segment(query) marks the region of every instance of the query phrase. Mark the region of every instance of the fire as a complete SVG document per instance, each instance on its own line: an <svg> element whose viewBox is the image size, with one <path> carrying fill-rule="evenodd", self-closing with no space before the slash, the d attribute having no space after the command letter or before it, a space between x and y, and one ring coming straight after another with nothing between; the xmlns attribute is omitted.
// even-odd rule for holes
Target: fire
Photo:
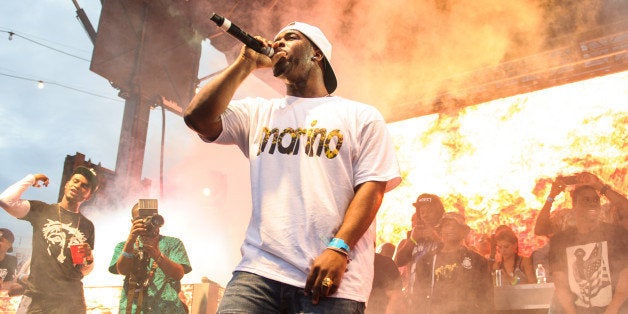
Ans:
<svg viewBox="0 0 628 314"><path fill-rule="evenodd" d="M459 211L465 214L468 223L476 233L490 233L500 224L510 225L519 235L521 253L528 255L547 240L533 236L533 228L536 216L543 204L556 175L589 171L622 193L628 190L626 175L628 165L628 71L616 74L499 100L466 108L452 115L431 115L389 124L396 145L403 181L402 185L386 195L377 218L378 230L378 243L389 242L396 244L406 236L414 209L411 204L421 192L434 193L442 197L447 211ZM571 207L568 193L562 193L552 208Z"/></svg>

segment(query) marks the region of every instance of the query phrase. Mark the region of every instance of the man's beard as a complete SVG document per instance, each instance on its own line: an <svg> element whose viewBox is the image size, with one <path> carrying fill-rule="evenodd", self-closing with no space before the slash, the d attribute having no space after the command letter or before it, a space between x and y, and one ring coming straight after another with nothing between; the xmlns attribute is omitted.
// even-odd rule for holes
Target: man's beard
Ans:
<svg viewBox="0 0 628 314"><path fill-rule="evenodd" d="M285 73L287 70L289 66L289 63L287 59L282 57L273 67L273 75L274 77L278 77Z"/></svg>

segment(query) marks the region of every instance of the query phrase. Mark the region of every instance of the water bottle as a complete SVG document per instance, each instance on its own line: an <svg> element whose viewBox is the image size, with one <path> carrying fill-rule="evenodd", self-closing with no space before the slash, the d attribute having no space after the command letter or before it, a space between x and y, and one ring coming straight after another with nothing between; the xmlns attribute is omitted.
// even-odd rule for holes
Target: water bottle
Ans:
<svg viewBox="0 0 628 314"><path fill-rule="evenodd" d="M537 284L543 284L547 282L545 269L544 268L542 264L537 264L536 270L535 272L537 280Z"/></svg>
<svg viewBox="0 0 628 314"><path fill-rule="evenodd" d="M501 287L502 285L502 271L501 269L497 269L496 271L495 269L495 273L494 277L495 281L495 286L497 287Z"/></svg>

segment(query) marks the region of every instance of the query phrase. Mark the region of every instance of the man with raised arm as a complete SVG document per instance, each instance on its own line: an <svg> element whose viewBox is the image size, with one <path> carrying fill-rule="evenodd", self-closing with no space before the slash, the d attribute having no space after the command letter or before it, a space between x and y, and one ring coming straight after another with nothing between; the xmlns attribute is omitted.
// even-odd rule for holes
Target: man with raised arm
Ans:
<svg viewBox="0 0 628 314"><path fill-rule="evenodd" d="M372 285L375 229L374 220L385 193L400 184L400 176L393 145L383 117L373 106L331 95L338 84L331 63L331 44L318 27L295 21L281 29L272 41L257 37L265 46L272 46L276 52L271 58L244 47L235 62L200 90L184 114L185 123L205 141L226 145L237 145L249 160L252 185L253 212L241 250L242 257L225 291L218 313L244 312L251 313L281 312L342 313L363 313ZM285 82L287 96L277 99L251 98L232 100L237 88L255 69L273 68L273 75Z"/></svg>
<svg viewBox="0 0 628 314"><path fill-rule="evenodd" d="M20 197L29 186L39 187L48 186L49 180L45 174L30 174L5 190L0 196L0 206L12 216L29 222L33 226L32 245L32 255L28 283L19 309L28 309L28 313L86 313L86 308L82 280L94 268L92 251L95 237L93 223L80 212L80 207L83 202L91 198L98 187L98 177L93 169L79 166L74 171L70 179L65 183L63 196L60 202L51 204L35 200L25 200ZM76 264L73 260L70 246L80 245L78 252L82 257L82 261Z"/></svg>

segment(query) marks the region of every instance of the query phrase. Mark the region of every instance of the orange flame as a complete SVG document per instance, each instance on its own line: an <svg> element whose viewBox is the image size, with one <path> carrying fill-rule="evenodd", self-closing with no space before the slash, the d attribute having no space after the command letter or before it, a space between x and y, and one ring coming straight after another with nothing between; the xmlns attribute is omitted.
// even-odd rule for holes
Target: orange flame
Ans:
<svg viewBox="0 0 628 314"><path fill-rule="evenodd" d="M548 194L552 181L558 175L588 170L619 191L627 191L626 173L628 162L628 72L616 74L499 100L466 108L453 115L431 115L389 124L397 149L398 157L404 181L399 187L386 195L378 216L378 243L385 242L398 243L410 228L413 202L419 194L425 192L438 194L442 197L447 211L458 211L465 214L468 223L476 233L491 233L498 224L510 225L519 235L521 253L528 255L546 240L532 235L536 216ZM562 193L552 209L571 206L566 193Z"/></svg>

